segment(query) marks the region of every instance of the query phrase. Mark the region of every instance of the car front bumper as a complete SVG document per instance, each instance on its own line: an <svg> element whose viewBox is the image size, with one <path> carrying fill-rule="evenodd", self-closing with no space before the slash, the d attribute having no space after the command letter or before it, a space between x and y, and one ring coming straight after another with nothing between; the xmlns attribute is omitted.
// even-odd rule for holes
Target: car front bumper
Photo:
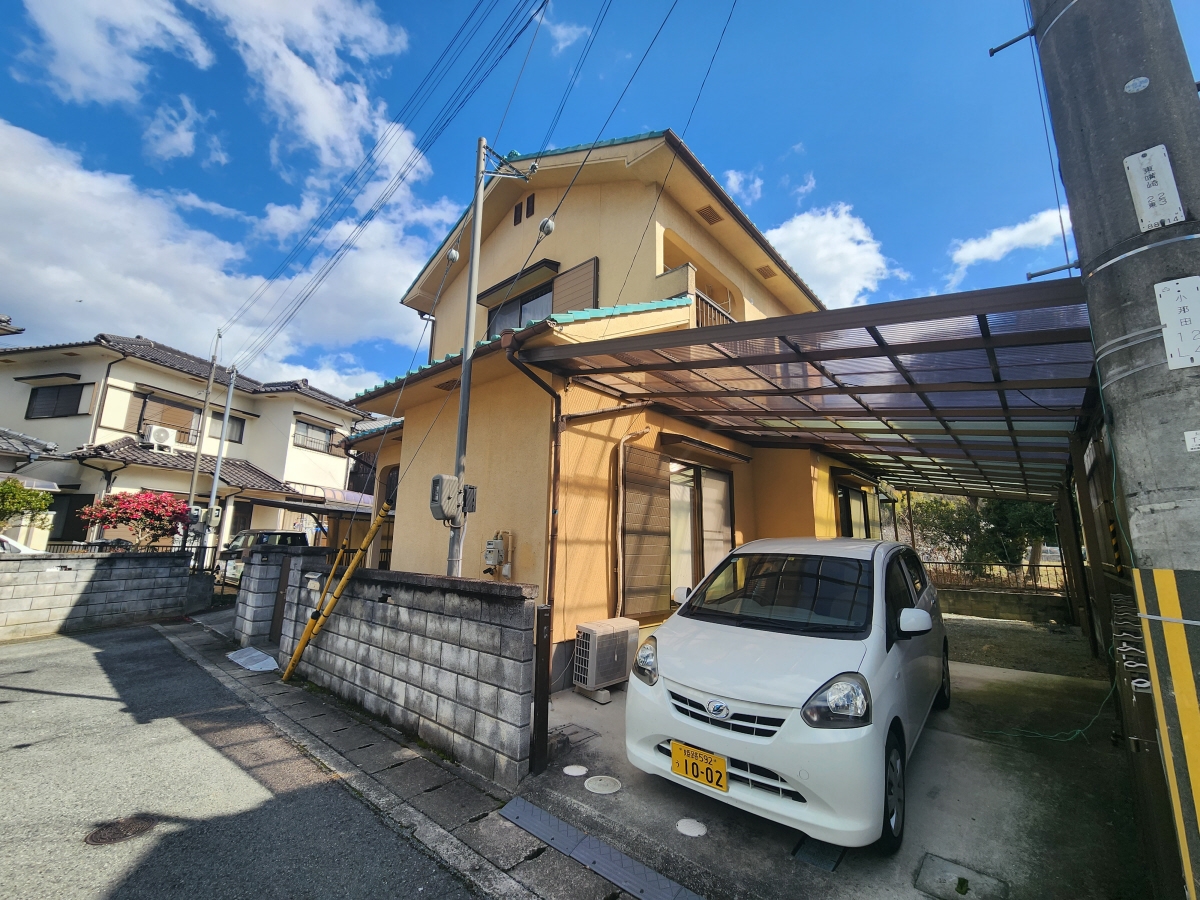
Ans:
<svg viewBox="0 0 1200 900"><path fill-rule="evenodd" d="M876 724L852 729L816 729L805 723L798 710L783 710L701 692L661 677L653 687L631 676L626 705L626 748L629 761L641 770L655 774L746 811L799 830L819 840L847 847L865 846L877 840L882 832L885 736ZM728 703L734 710L785 719L776 733L769 737L737 734L680 713L670 697L674 693L703 702L714 697ZM682 777L672 771L669 747L673 739L727 758L729 790L724 792Z"/></svg>

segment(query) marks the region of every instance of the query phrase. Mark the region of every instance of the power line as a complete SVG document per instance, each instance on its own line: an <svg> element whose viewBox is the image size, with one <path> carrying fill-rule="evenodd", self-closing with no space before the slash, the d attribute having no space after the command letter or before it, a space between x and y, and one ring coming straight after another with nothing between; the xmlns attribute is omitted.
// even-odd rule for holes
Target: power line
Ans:
<svg viewBox="0 0 1200 900"><path fill-rule="evenodd" d="M291 320L357 241L360 235L404 182L409 174L508 53L532 22L536 10L544 10L548 0L541 0L530 10L527 2L509 14L499 30L460 82L458 87L392 178L382 190L375 201L341 244L268 326L244 345L237 359L238 368L245 369L274 339Z"/></svg>
<svg viewBox="0 0 1200 900"><path fill-rule="evenodd" d="M657 208L674 165L678 157L678 152L674 151L671 162L657 192L654 204L638 244L631 258L630 264L614 305L620 305L620 300L651 224L654 220ZM680 137L685 138L703 92L737 5L737 0L733 0L730 10L708 64Z"/></svg>

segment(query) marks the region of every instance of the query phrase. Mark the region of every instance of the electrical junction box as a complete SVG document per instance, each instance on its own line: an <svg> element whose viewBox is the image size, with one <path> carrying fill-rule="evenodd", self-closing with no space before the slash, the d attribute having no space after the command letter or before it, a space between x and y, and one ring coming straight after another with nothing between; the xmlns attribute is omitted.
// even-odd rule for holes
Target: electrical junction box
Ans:
<svg viewBox="0 0 1200 900"><path fill-rule="evenodd" d="M204 516L204 520L209 526L214 527L218 526L221 520L222 509L218 506L214 506L214 507L205 511Z"/></svg>
<svg viewBox="0 0 1200 900"><path fill-rule="evenodd" d="M431 483L430 506L431 512L434 518L440 520L454 520L461 514L460 503L459 479L453 475L438 474L434 476Z"/></svg>
<svg viewBox="0 0 1200 900"><path fill-rule="evenodd" d="M204 508L198 505L189 506L188 517L188 521L189 525L194 525L202 521L204 512Z"/></svg>

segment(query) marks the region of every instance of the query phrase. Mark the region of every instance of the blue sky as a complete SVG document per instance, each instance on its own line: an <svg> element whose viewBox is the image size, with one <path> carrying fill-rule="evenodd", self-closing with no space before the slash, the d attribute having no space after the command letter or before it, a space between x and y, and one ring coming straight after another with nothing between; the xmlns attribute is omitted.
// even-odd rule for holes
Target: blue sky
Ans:
<svg viewBox="0 0 1200 900"><path fill-rule="evenodd" d="M205 354L217 327L261 284L426 72L473 3L391 4L329 0L0 0L0 309L29 330L8 344L83 339L101 331L143 335ZM1025 272L1065 261L1029 47L1024 42L990 59L986 50L1026 29L1021 0L922 3L786 4L740 0L685 140L830 306L879 301L1023 281ZM528 46L532 29L458 115L351 253L250 369L257 377L303 377L345 395L408 368L421 325L396 300L468 199L475 137L494 135ZM603 136L612 137L667 127L681 130L729 8L725 2L680 3ZM614 0L551 143L558 146L591 141L669 7L671 0ZM555 0L539 32L498 142L501 151L537 149L602 0ZM234 360L275 298L271 293L232 329L221 355ZM1200 14L1194 3L1176 6L1187 45L1200 47ZM410 122L400 145L407 150L429 124L429 111ZM464 60L429 109L444 102ZM479 34L494 29L503 1ZM394 151L383 168L393 171L401 155Z"/></svg>

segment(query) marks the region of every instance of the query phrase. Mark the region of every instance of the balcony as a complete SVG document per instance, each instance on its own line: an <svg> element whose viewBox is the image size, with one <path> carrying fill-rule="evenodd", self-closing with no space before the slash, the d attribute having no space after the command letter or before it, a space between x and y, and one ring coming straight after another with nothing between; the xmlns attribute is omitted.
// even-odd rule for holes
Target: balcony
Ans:
<svg viewBox="0 0 1200 900"><path fill-rule="evenodd" d="M344 457L346 453L339 440L329 436L295 433L293 437L293 446L337 456Z"/></svg>
<svg viewBox="0 0 1200 900"><path fill-rule="evenodd" d="M695 327L700 328L735 323L735 319L731 314L697 289L695 293Z"/></svg>

